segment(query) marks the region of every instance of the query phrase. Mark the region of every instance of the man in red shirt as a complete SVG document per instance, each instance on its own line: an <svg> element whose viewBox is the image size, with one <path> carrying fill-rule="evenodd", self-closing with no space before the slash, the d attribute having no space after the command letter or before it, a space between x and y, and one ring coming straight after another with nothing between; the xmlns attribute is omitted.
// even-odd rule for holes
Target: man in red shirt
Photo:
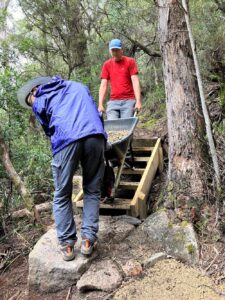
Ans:
<svg viewBox="0 0 225 300"><path fill-rule="evenodd" d="M103 66L101 74L101 83L99 91L99 104L98 109L101 113L105 111L103 104L106 96L108 85L108 81L110 81L111 92L110 95L110 99L107 104L107 108L106 111L107 115L107 119L111 119L128 118L133 116L135 110L141 111L142 106L141 101L140 82L139 84L138 70L134 59L123 55L122 42L118 39L113 39L109 44L109 48L112 58L106 61Z"/></svg>

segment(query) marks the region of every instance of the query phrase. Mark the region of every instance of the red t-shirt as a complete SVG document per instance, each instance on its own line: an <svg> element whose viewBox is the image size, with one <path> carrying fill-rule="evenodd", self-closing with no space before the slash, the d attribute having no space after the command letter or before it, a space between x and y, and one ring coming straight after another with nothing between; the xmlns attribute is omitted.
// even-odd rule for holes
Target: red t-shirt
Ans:
<svg viewBox="0 0 225 300"><path fill-rule="evenodd" d="M111 91L110 98L112 100L118 100L135 99L134 91L133 88L131 78L132 75L138 74L138 70L134 59L129 57L123 56L121 60L120 61L116 61L112 58L106 61L103 66L101 74L101 79L105 79L110 80Z"/></svg>

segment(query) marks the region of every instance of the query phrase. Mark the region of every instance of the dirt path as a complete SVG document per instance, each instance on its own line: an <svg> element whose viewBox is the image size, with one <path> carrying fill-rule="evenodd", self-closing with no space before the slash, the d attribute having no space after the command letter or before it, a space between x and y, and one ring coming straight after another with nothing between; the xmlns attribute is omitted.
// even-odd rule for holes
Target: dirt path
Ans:
<svg viewBox="0 0 225 300"><path fill-rule="evenodd" d="M22 254L27 251L24 247L22 252L17 251L17 255L11 263L0 275L0 299L5 300L54 300L64 300L68 299L75 300L104 300L108 299L125 300L149 300L214 300L225 299L225 285L216 285L212 278L202 275L201 269L195 269L173 259L165 259L156 263L153 267L144 269L142 274L138 276L125 278L122 285L118 289L112 293L108 293L101 291L91 291L84 293L80 293L75 286L54 294L41 294L33 292L27 290L28 262L28 256ZM108 258L112 258L116 259L118 263L124 263L130 259L134 259L141 262L160 250L156 244L150 245L139 226L124 241L119 244L109 246L111 248L103 247L99 259ZM23 238L30 243L32 238L37 233L30 230L23 234ZM207 257L206 259L205 266L209 265L213 258ZM14 239L15 246L20 244L20 240ZM1 253L5 244L1 243Z"/></svg>
<svg viewBox="0 0 225 300"><path fill-rule="evenodd" d="M173 259L171 260L164 260L158 263L152 268L148 270L146 276L142 279L136 280L127 284L119 289L116 293L114 297L115 300L124 300L128 299L145 300L218 300L222 298L222 292L225 300L225 286L216 286L210 278L202 275L199 271L189 267Z"/></svg>

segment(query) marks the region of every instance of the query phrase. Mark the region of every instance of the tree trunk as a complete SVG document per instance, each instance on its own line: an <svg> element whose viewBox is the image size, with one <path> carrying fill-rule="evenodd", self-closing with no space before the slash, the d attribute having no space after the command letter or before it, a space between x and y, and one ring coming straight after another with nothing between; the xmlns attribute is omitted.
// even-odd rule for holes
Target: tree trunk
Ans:
<svg viewBox="0 0 225 300"><path fill-rule="evenodd" d="M168 202L172 202L178 215L182 219L188 219L193 221L202 204L205 197L206 190L208 158L207 144L205 138L205 126L201 107L199 94L190 42L188 35L184 11L179 0L158 0L159 8L159 19L160 41L163 58L164 75L167 105L169 149L168 192Z"/></svg>
<svg viewBox="0 0 225 300"><path fill-rule="evenodd" d="M44 13L43 15L41 14L43 30L42 35L44 47L43 52L44 50L44 63L43 61L45 71L45 75L49 75L48 76L51 74L50 69L49 55L48 44L48 40L46 32L46 21Z"/></svg>
<svg viewBox="0 0 225 300"><path fill-rule="evenodd" d="M6 31L7 17L7 12L10 1L11 0L3 0L1 1L0 2L0 9L1 13L0 26L0 42L1 40L3 41L5 40L7 35ZM6 67L7 66L9 61L8 52L8 47L7 43L1 43L1 65L2 67Z"/></svg>
<svg viewBox="0 0 225 300"><path fill-rule="evenodd" d="M34 211L34 215L36 220L40 221L38 213L35 208L34 203L32 197L30 193L25 186L24 183L14 168L11 162L7 148L4 139L2 132L0 127L0 158L6 171L13 183L16 188L20 194L24 201L25 205L30 213L33 209Z"/></svg>

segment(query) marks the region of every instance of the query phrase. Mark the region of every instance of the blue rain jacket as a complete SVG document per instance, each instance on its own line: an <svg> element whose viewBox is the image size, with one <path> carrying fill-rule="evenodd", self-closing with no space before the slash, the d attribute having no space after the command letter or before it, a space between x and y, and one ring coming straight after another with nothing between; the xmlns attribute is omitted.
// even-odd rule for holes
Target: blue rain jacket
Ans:
<svg viewBox="0 0 225 300"><path fill-rule="evenodd" d="M72 81L67 81L55 75L49 83L39 86L37 91L35 100L33 104L32 109L36 117L42 126L47 136L51 137L52 151L53 155L55 154L68 145L77 140L92 135L102 134L107 139L107 135L104 130L102 121L94 101L88 88L82 84Z"/></svg>

